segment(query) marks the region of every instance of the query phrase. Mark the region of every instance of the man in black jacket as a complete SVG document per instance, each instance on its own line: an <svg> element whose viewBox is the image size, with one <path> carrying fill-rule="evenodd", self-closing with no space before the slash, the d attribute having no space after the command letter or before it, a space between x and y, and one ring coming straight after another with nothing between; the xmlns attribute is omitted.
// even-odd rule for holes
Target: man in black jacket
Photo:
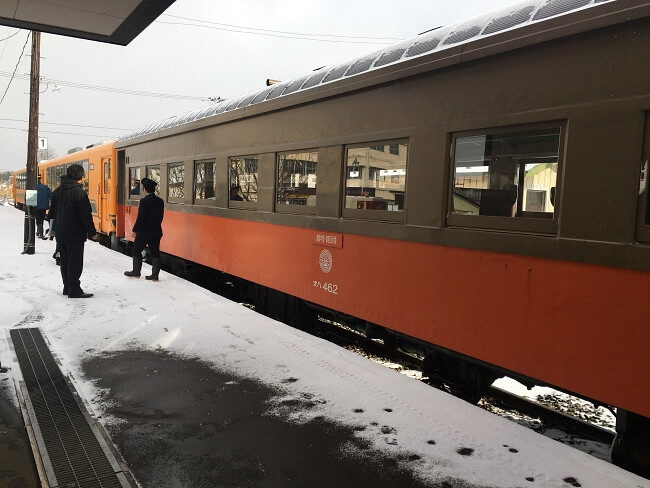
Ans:
<svg viewBox="0 0 650 488"><path fill-rule="evenodd" d="M133 270L123 272L126 276L138 278L141 276L142 259L142 251L148 245L152 259L152 274L145 277L147 280L158 281L158 277L161 266L161 262L159 248L161 238L163 234L161 225L164 213L164 203L162 199L155 195L156 182L148 178L143 178L140 183L145 196L139 202L138 214L133 229L135 236L133 247Z"/></svg>
<svg viewBox="0 0 650 488"><path fill-rule="evenodd" d="M92 297L93 293L85 293L80 286L80 279L83 269L83 262L84 244L87 238L96 240L97 236L92 217L92 211L88 196L81 183L85 176L84 168L77 164L73 164L68 167L66 176L62 176L60 186L53 192L50 218L55 220L57 247L60 252L61 273L63 284L63 294L71 298L87 298Z"/></svg>

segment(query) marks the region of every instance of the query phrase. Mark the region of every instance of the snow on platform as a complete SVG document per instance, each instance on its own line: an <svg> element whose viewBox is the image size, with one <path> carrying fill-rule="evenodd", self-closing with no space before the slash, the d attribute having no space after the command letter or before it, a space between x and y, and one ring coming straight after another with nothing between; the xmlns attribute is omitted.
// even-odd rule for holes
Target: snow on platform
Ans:
<svg viewBox="0 0 650 488"><path fill-rule="evenodd" d="M191 444L196 451L199 441L231 430L249 411L227 411L229 403L211 404L212 411L201 412L202 402L212 401L232 386L240 384L239 395L255 391L254 384L273 393L248 398L259 398L256 415L288 429L322 425L322 432L335 432L339 426L353 438L339 435L333 456L353 460L359 451L395 460L395 469L410 473L420 486L563 487L650 487L650 481L547 438L341 348L253 312L163 271L159 283L123 277L123 271L130 268L131 259L92 242L87 242L81 288L96 295L89 299L69 299L63 295L59 271L52 258L56 242L37 240L35 255L22 255L24 214L11 206L0 206L0 327L5 329L0 337L0 360L4 366L12 362L8 330L14 327L40 327L64 373L70 374L96 417L106 426L142 486L155 486L147 480L146 458L153 465L166 447L177 452ZM327 470L327 458L319 458L320 466L307 460L317 436L294 436L292 456L301 456L286 479L309 479L311 469ZM178 466L166 486L211 486L183 482L182 477L205 469L212 476L227 476L219 462L209 466L205 452L189 466ZM254 436L231 436L228 443L221 442L221 459L228 455L229 446L241 453L247 441L283 453L282 432L276 432L277 440L262 445ZM277 460L246 472L254 473L255 480L238 479L243 486L260 486L273 464L290 462L277 454ZM183 438L170 434L153 448L145 440L175 422ZM160 407L154 407L155 392L165 388L165 372L183 387L172 394L160 393ZM368 478L376 477L376 487L386 474L378 469L366 473L360 485L372 486ZM127 435L131 426L141 428L137 453ZM185 413L194 415L195 430L182 418ZM14 364L11 373L18 379L20 369ZM315 478L310 486L327 486ZM206 431L210 418L220 418ZM191 458L178 455L178 465ZM287 481L276 486L300 486ZM186 396L193 406L182 406ZM140 397L140 390L154 392ZM122 415L130 405L131 414ZM145 430L144 420L152 422Z"/></svg>

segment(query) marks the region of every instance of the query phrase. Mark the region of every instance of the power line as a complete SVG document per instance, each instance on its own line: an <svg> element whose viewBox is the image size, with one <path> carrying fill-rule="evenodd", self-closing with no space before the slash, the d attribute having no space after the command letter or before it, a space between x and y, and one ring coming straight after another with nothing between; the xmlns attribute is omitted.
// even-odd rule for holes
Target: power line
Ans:
<svg viewBox="0 0 650 488"><path fill-rule="evenodd" d="M108 139L117 140L118 137L113 135L109 136L108 135L86 134L76 133L70 132L66 132L48 131L50 130L43 131L39 130L39 134L57 134L72 135L94 137L103 138ZM9 127L0 126L0 129L15 130L24 132L28 132L28 129L23 129L19 128Z"/></svg>
<svg viewBox="0 0 650 488"><path fill-rule="evenodd" d="M97 126L93 126L81 124L73 124L63 123L47 122L39 121L39 126L44 124L47 125L57 125L77 127L85 127L92 128L114 130L129 131L133 129L122 128L108 127ZM0 120L4 121L21 122L29 122L26 120L20 119L0 118Z"/></svg>
<svg viewBox="0 0 650 488"><path fill-rule="evenodd" d="M2 97L2 99L0 99L0 105L3 102L10 86L16 74L16 72L23 57L25 48L29 40L31 33L32 32L28 32L26 40L21 52L21 54L17 63L14 70L13 74L12 74L6 89Z"/></svg>
<svg viewBox="0 0 650 488"><path fill-rule="evenodd" d="M3 39L0 39L0 42L2 42L7 40L17 35L21 30L22 29L18 29L16 32Z"/></svg>
<svg viewBox="0 0 650 488"><path fill-rule="evenodd" d="M330 34L304 33L266 29L234 25L184 17L167 14L163 14L164 17L169 17L207 24L223 26L238 29L244 29L254 31L266 32L278 34L284 34L296 36L301 36L328 37L345 39L364 39L388 41L399 41L404 39L399 38L385 37L357 36L336 35ZM256 32L248 32L252 34ZM315 40L322 40L320 39L312 39Z"/></svg>
<svg viewBox="0 0 650 488"><path fill-rule="evenodd" d="M177 25L206 28L210 29L223 31L257 35L280 38L303 40L337 43L356 44L372 44L387 45L394 44L394 41L379 42L369 41L356 41L350 40L350 41L335 39L320 39L312 37L301 37L295 36L276 34L265 32L254 32L215 26L178 22L168 22L156 20L156 23L172 25Z"/></svg>
<svg viewBox="0 0 650 488"><path fill-rule="evenodd" d="M74 88L91 90L130 95L154 97L169 99L200 101L209 101L210 97L204 96L205 97L168 94L133 90L78 83L41 77L40 82L45 84L49 83L53 83L58 86L64 86ZM0 71L0 76L29 80L29 75L17 75L2 71Z"/></svg>

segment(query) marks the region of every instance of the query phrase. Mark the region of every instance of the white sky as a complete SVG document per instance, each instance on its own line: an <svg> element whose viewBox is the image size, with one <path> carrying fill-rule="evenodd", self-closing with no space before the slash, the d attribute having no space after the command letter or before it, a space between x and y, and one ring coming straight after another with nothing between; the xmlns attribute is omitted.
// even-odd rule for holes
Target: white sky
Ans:
<svg viewBox="0 0 650 488"><path fill-rule="evenodd" d="M331 65L368 53L435 27L452 24L518 2L511 0L418 0L406 3L401 0L273 0L177 0L172 6L127 47L117 46L47 34L41 36L41 75L45 80L57 80L104 87L189 96L230 98L264 87L267 78L283 80L299 76L319 67ZM46 138L58 157L71 148L113 139L142 126L210 104L210 102L165 99L112 93L64 86L57 90L54 83L41 84L39 136ZM0 170L13 170L26 165L29 100L29 79L14 79L0 108ZM21 31L16 35L0 43L0 72L12 74L20 58L17 75L29 75L30 67L31 40L26 44L24 57L19 58L29 31ZM383 38L378 41L329 37L330 42L275 37L220 30L236 28L209 24L212 29L178 24L194 23L176 17L261 29L299 33L344 36ZM0 40L18 32L15 28L0 26ZM0 99L11 77L0 76Z"/></svg>
<svg viewBox="0 0 650 488"><path fill-rule="evenodd" d="M9 347L9 329L17 325L41 328L65 375L73 375L78 388L102 422L111 422L94 384L84 379L80 366L82 359L109 352L132 349L165 350L181 356L197 358L220 369L286 389L290 399L301 398L300 393L312 393L318 407L300 413L299 422L319 415L350 425L389 424L397 433L384 435L370 429L357 433L391 455L417 453L422 459L409 463L424 478L432 481L441 476L457 478L469 483L503 488L529 486L537 488L566 488L565 478L573 477L585 488L650 488L650 481L541 435L318 338L293 329L164 272L158 284L124 277L122 271L130 269L131 259L92 242L86 244L82 289L96 295L88 300L62 297L59 269L51 258L56 242L37 240L35 255L22 255L24 213L8 205L0 206L0 360L17 380L20 374ZM461 456L455 451L464 446L475 450L473 456ZM281 383L287 377L299 378L294 384ZM148 264L142 272L149 274ZM364 413L352 412L360 407ZM525 480L533 476L534 484ZM426 444L432 438L436 445Z"/></svg>

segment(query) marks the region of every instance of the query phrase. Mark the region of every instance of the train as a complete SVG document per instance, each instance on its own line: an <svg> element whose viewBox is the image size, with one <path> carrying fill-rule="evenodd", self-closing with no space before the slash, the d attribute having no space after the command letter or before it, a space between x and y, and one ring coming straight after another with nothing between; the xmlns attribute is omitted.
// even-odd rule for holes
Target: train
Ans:
<svg viewBox="0 0 650 488"><path fill-rule="evenodd" d="M169 263L191 263L230 277L261 312L303 328L326 315L392 346L423 354L425 374L442 380L458 395L474 402L496 378L506 375L529 385L547 385L616 409L617 422L611 460L626 469L650 478L650 390L648 383L650 336L650 201L647 184L650 144L650 2L635 0L530 0L450 26L435 29L389 47L132 131L118 140L48 162L41 170L75 159L88 161L89 194L95 203L97 221L111 223L100 231L112 248L128 242L141 197L136 185L143 176L154 180L166 206L161 249Z"/></svg>

